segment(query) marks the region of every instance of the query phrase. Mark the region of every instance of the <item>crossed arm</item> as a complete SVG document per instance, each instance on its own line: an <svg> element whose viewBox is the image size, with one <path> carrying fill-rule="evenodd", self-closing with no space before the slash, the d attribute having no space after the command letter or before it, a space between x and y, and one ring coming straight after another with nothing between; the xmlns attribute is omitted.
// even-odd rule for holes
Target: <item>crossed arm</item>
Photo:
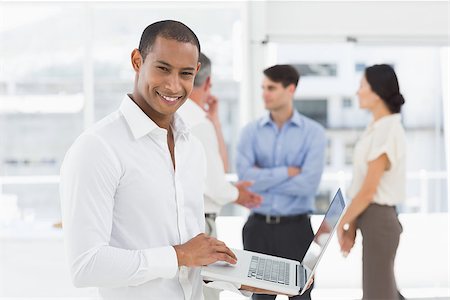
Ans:
<svg viewBox="0 0 450 300"><path fill-rule="evenodd" d="M317 134L310 143L308 151L301 166L282 166L267 168L262 168L257 165L252 133L248 130L243 132L238 148L237 163L237 171L240 179L243 180L253 181L252 190L258 193L267 192L291 196L295 196L310 195L315 192L319 183L324 166L324 161L326 138L324 134Z"/></svg>

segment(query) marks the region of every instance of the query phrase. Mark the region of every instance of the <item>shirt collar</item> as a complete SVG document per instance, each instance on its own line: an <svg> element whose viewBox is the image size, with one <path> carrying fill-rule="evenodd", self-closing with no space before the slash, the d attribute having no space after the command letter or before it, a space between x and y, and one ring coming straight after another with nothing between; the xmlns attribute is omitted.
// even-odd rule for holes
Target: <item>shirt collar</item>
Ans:
<svg viewBox="0 0 450 300"><path fill-rule="evenodd" d="M369 126L371 128L376 128L387 122L400 122L401 118L401 114L397 113L393 114L391 114L383 117L379 119L376 121L372 121Z"/></svg>
<svg viewBox="0 0 450 300"><path fill-rule="evenodd" d="M302 127L303 123L302 117L299 112L295 109L293 109L293 114L291 118L287 121L289 124L293 124L299 127ZM270 113L269 113L264 116L261 119L259 123L259 124L261 127L266 125L269 124L274 124L274 123L270 115Z"/></svg>
<svg viewBox="0 0 450 300"><path fill-rule="evenodd" d="M174 115L173 125L174 133L175 137L179 136L183 136L187 139L188 138L190 133L190 129L182 117L176 112Z"/></svg>
<svg viewBox="0 0 450 300"><path fill-rule="evenodd" d="M295 109L293 111L293 115L290 120L290 123L297 125L299 127L301 127L303 125L303 121L301 116L299 112Z"/></svg>
<svg viewBox="0 0 450 300"><path fill-rule="evenodd" d="M161 128L141 110L141 108L131 99L129 95L125 95L123 100L119 110L120 110L124 117L135 139L138 139L150 133L165 132L165 129ZM188 137L189 131L186 125L182 119L175 112L172 124L175 136L182 135Z"/></svg>
<svg viewBox="0 0 450 300"><path fill-rule="evenodd" d="M270 113L269 113L265 115L264 115L259 122L259 125L262 127L268 124L271 124L273 122L270 116Z"/></svg>

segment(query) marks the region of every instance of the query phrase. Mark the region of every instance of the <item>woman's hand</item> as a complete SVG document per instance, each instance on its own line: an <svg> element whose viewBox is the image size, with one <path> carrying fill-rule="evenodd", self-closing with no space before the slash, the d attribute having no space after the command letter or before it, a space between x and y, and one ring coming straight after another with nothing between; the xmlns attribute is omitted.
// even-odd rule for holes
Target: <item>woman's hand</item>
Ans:
<svg viewBox="0 0 450 300"><path fill-rule="evenodd" d="M340 246L342 254L343 254L345 258L349 253L353 247L355 243L356 233L356 226L354 226L354 224L350 225L348 229L344 229L344 225L340 224L337 230L337 233Z"/></svg>

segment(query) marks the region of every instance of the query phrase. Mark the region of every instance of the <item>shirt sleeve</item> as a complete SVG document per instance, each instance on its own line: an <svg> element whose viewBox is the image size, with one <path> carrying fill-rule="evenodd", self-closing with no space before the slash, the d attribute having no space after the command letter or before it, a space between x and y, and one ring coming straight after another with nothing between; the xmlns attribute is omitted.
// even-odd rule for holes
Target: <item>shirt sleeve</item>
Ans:
<svg viewBox="0 0 450 300"><path fill-rule="evenodd" d="M242 180L253 181L253 185L249 188L253 191L258 193L262 193L288 179L288 167L284 166L269 168L260 168L256 166L256 157L255 148L253 147L254 137L256 134L256 129L251 124L242 130L242 131L238 145L236 161L237 171L239 179Z"/></svg>
<svg viewBox="0 0 450 300"><path fill-rule="evenodd" d="M400 146L403 145L403 141L399 141L401 137L396 134L396 127L388 128L379 128L374 132L370 149L367 158L367 162L375 160L381 156L381 155L386 154L388 158L390 164L389 169L395 166L399 158L402 154L404 149Z"/></svg>
<svg viewBox="0 0 450 300"><path fill-rule="evenodd" d="M60 191L65 241L73 284L78 287L94 286L99 287L114 287L135 286L157 278L173 278L179 269L175 249L171 246L146 249L131 250L109 246L113 220L114 196L122 174L122 168L120 162L107 144L94 134L85 134L79 137L66 155L61 170L61 176Z"/></svg>
<svg viewBox="0 0 450 300"><path fill-rule="evenodd" d="M301 173L270 189L269 192L272 193L281 194L291 196L310 196L316 194L324 167L325 163L325 156L326 138L324 130L321 128L314 133L306 156L303 164L301 167Z"/></svg>
<svg viewBox="0 0 450 300"><path fill-rule="evenodd" d="M222 159L220 155L216 134L212 124L206 122L202 122L192 128L191 131L200 141L203 146L206 158L206 171L205 194L210 199L221 206L234 201L238 199L238 190L234 185L227 181L223 165Z"/></svg>

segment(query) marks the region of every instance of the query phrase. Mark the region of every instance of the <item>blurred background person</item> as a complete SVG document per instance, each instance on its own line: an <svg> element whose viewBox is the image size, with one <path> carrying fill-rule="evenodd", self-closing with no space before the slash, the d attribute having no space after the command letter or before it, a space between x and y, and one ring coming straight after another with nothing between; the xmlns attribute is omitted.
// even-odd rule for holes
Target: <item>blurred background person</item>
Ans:
<svg viewBox="0 0 450 300"><path fill-rule="evenodd" d="M315 210L314 203L315 197L324 166L324 159L326 140L324 128L317 122L299 113L293 106L293 98L300 76L297 70L290 65L275 65L264 70L264 77L262 85L264 102L269 114L249 124L243 129L238 146L237 163L237 171L240 179L255 181L250 189L262 195L264 199L260 207L254 208L243 228L243 241L244 249L301 261L314 237L309 215ZM292 299L310 299L311 288L302 295L292 297ZM275 299L275 296L254 294L252 299Z"/></svg>
<svg viewBox="0 0 450 300"><path fill-rule="evenodd" d="M251 181L245 181L239 182L234 185L227 181L225 174L228 163L226 147L222 133L218 110L219 103L216 97L211 94L211 60L205 55L200 52L199 60L201 67L194 80L194 87L188 99L180 108L178 112L191 129L191 133L198 138L203 145L205 150L207 166L205 189L204 197L205 203L205 233L210 236L217 237L216 225L215 221L223 205L233 202L248 208L259 206L262 198L258 194L251 192L246 188L251 185ZM204 287L205 300L219 299L220 290Z"/></svg>
<svg viewBox="0 0 450 300"><path fill-rule="evenodd" d="M403 299L397 288L394 272L394 263L402 227L397 217L396 205L405 200L406 164L406 141L404 129L402 125L400 111L405 101L400 91L396 74L391 66L384 64L380 64L366 68L357 93L359 99L360 107L371 112L373 120L368 126L356 145L353 158L353 181L347 193L351 202L338 227L338 237L342 252L346 256L354 245L357 227L361 230L363 241L363 299Z"/></svg>

